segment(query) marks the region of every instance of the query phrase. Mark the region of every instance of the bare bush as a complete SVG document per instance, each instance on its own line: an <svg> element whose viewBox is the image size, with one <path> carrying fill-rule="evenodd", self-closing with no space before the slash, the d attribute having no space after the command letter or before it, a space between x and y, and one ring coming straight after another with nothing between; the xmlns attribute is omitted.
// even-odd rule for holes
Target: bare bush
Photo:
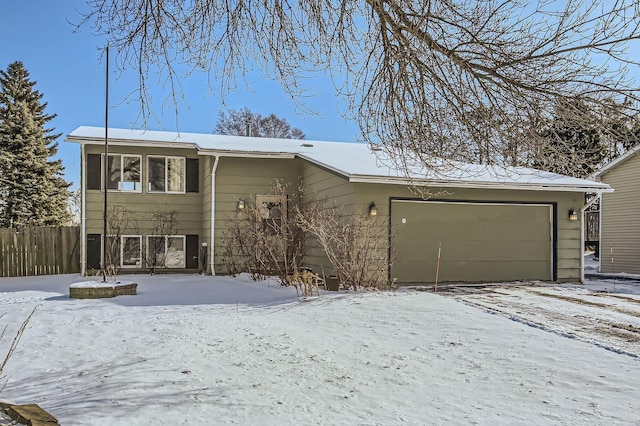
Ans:
<svg viewBox="0 0 640 426"><path fill-rule="evenodd" d="M103 257L103 268L102 273L104 281L109 277L115 281L121 267L122 258L127 258L131 255L130 248L126 247L122 247L122 236L134 225L131 211L121 206L115 205L109 207L107 214L107 232L104 256Z"/></svg>
<svg viewBox="0 0 640 426"><path fill-rule="evenodd" d="M2 375L5 367L11 358L17 348L20 341L27 326L39 305L36 305L24 321L16 333L7 353L3 361L0 365L0 380L4 379L5 376ZM0 341L4 337L7 327L5 327L0 335ZM0 389L1 392L4 387L4 384Z"/></svg>
<svg viewBox="0 0 640 426"><path fill-rule="evenodd" d="M371 216L367 212L353 214L346 212L344 208L328 201L314 201L314 207L304 211L296 210L296 221L299 226L319 243L336 272L338 279L344 288L356 290L363 289L383 289L389 287L388 276L388 271L390 247L387 218Z"/></svg>
<svg viewBox="0 0 640 426"><path fill-rule="evenodd" d="M278 182L274 186L271 201L259 201L253 205L246 204L230 218L230 224L224 234L225 246L223 261L229 273L248 272L255 281L268 276L276 276L283 285L291 285L304 295L311 295L317 287L317 275L304 270L304 262L307 255L307 244L311 238L315 239L331 264L345 289L383 289L389 286L388 271L390 248L387 218L371 216L366 213L352 213L330 201L318 199L315 195L306 193L304 187L300 185L294 195L287 200L285 186ZM269 203L283 203L287 205L276 218L269 216Z"/></svg>
<svg viewBox="0 0 640 426"><path fill-rule="evenodd" d="M147 238L144 265L145 269L152 275L157 273L158 268L164 267L166 264L168 250L167 249L170 245L177 232L177 218L178 212L165 207L163 210L159 209L152 213L147 219L146 224L149 228L149 232Z"/></svg>
<svg viewBox="0 0 640 426"><path fill-rule="evenodd" d="M278 181L273 186L271 194L255 197L256 203L245 203L243 208L236 211L230 219L228 227L223 237L226 241L223 261L229 273L248 272L254 280L262 279L266 276L276 276L283 285L288 285L288 278L300 270L306 256L305 235L288 211L292 209L305 211L299 189L287 197L287 186Z"/></svg>

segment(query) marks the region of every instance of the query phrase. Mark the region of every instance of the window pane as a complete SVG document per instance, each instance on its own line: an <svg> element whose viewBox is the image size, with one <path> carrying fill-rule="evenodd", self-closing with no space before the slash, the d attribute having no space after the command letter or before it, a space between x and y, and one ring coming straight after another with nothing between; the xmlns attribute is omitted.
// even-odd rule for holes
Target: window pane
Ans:
<svg viewBox="0 0 640 426"><path fill-rule="evenodd" d="M262 219L262 230L271 236L281 232L283 218L286 218L286 198L278 195L256 195L256 204L258 209L258 213Z"/></svg>
<svg viewBox="0 0 640 426"><path fill-rule="evenodd" d="M164 266L165 254L165 237L154 236L150 236L147 240L148 247L147 248L147 260L150 267L157 267Z"/></svg>
<svg viewBox="0 0 640 426"><path fill-rule="evenodd" d="M175 192L184 192L185 172L185 158L168 158L167 161L168 183L168 191Z"/></svg>
<svg viewBox="0 0 640 426"><path fill-rule="evenodd" d="M122 181L121 190L126 191L139 191L141 188L140 157L128 156L122 156Z"/></svg>
<svg viewBox="0 0 640 426"><path fill-rule="evenodd" d="M108 169L107 173L108 185L108 189L117 189L119 188L118 184L121 179L121 155L114 156L110 155L108 157Z"/></svg>
<svg viewBox="0 0 640 426"><path fill-rule="evenodd" d="M120 266L120 239L112 236L107 236L107 250L105 258L106 260L106 266Z"/></svg>
<svg viewBox="0 0 640 426"><path fill-rule="evenodd" d="M131 237L123 237L122 248L122 266L134 266L141 267L141 256L140 237L136 236Z"/></svg>
<svg viewBox="0 0 640 426"><path fill-rule="evenodd" d="M165 158L149 157L148 160L149 168L148 173L149 191L165 192Z"/></svg>
<svg viewBox="0 0 640 426"><path fill-rule="evenodd" d="M165 263L167 267L174 267L185 268L184 237L173 237L169 239L169 246L167 252L166 261Z"/></svg>

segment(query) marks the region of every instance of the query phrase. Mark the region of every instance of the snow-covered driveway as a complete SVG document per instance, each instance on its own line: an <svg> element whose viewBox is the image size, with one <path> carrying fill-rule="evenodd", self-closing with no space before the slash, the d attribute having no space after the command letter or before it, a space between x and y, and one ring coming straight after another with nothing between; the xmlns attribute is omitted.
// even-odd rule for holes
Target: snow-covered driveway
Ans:
<svg viewBox="0 0 640 426"><path fill-rule="evenodd" d="M580 286L539 286L487 287L471 292L451 293L455 299L490 312L497 313L526 324L570 338L574 338L600 346L604 348L634 357L640 357L640 295L600 291ZM640 283L636 284L640 291Z"/></svg>
<svg viewBox="0 0 640 426"><path fill-rule="evenodd" d="M567 338L575 331L544 311L565 317L593 315L593 329L604 323L627 324L625 309L638 309L634 301L590 295L573 287L496 289L493 294L442 295L409 290L358 294L328 294L300 300L293 289L236 278L188 276L137 276L139 295L100 300L70 300L65 294L69 276L9 280L0 278L0 329L7 325L7 333L0 343L0 355L4 356L11 336L35 305L39 306L23 337L18 350L6 366L0 398L20 403L39 403L66 425L138 425L215 424L274 425L355 424L378 425L467 424L490 425L639 425L640 365L636 347L600 337ZM526 322L495 314L495 308L527 313ZM614 307L609 310L573 302L572 298ZM622 347L620 352L604 349L606 345Z"/></svg>

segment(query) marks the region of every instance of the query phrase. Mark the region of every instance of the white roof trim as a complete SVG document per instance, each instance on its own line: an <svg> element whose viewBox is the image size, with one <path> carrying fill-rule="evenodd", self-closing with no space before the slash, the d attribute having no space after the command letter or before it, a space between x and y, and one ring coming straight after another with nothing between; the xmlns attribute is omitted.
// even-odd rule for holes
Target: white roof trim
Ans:
<svg viewBox="0 0 640 426"><path fill-rule="evenodd" d="M483 189L527 190L540 191L551 191L591 193L606 193L613 192L613 189L607 186L596 186L556 185L544 185L536 183L513 183L507 184L499 182L492 182L480 181L474 182L456 181L395 178L383 178L364 176L348 176L349 182L362 183L397 184L401 185L428 187L448 187Z"/></svg>
<svg viewBox="0 0 640 426"><path fill-rule="evenodd" d="M624 162L629 159L636 154L640 154L640 144L619 157L602 167L602 168L588 177L594 179L595 179L601 176L611 169Z"/></svg>
<svg viewBox="0 0 640 426"><path fill-rule="evenodd" d="M239 151L217 150L201 150L197 153L204 156L227 157L256 158L270 158L293 159L297 156L291 153L281 152L261 152Z"/></svg>
<svg viewBox="0 0 640 426"><path fill-rule="evenodd" d="M221 157L274 158L292 159L296 157L343 177L351 182L361 182L403 185L527 190L544 191L589 192L609 192L612 188L608 184L521 167L503 167L461 163L442 169L427 169L421 164L414 164L415 169L408 174L392 166L392 162L386 161L368 145L355 143L267 138L230 136L198 133L185 133L133 130L109 128L109 143L119 146L157 147L179 149L194 149L201 155ZM104 128L94 127L79 127L67 136L65 141L85 144L99 145L104 143Z"/></svg>
<svg viewBox="0 0 640 426"><path fill-rule="evenodd" d="M194 144L184 143L179 144L168 142L146 141L135 141L135 144L132 144L132 140L122 140L109 138L108 143L111 146L140 146L161 148L184 149L198 149L198 145ZM71 137L67 137L66 142L78 143L81 145L104 145L104 138L101 140L81 140Z"/></svg>

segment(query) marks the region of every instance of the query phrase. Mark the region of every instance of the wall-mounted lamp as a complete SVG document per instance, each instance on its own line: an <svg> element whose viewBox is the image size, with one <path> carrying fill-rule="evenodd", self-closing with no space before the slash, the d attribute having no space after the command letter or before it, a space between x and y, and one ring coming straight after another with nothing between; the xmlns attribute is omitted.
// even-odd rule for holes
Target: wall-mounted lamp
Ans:
<svg viewBox="0 0 640 426"><path fill-rule="evenodd" d="M374 202L372 202L369 206L369 216L377 216L378 210L377 212L377 208Z"/></svg>
<svg viewBox="0 0 640 426"><path fill-rule="evenodd" d="M237 209L240 210L244 210L245 208L245 201L243 199L239 199L237 203Z"/></svg>
<svg viewBox="0 0 640 426"><path fill-rule="evenodd" d="M568 213L569 220L572 221L576 221L578 220L578 216L577 212L575 208L571 208Z"/></svg>

